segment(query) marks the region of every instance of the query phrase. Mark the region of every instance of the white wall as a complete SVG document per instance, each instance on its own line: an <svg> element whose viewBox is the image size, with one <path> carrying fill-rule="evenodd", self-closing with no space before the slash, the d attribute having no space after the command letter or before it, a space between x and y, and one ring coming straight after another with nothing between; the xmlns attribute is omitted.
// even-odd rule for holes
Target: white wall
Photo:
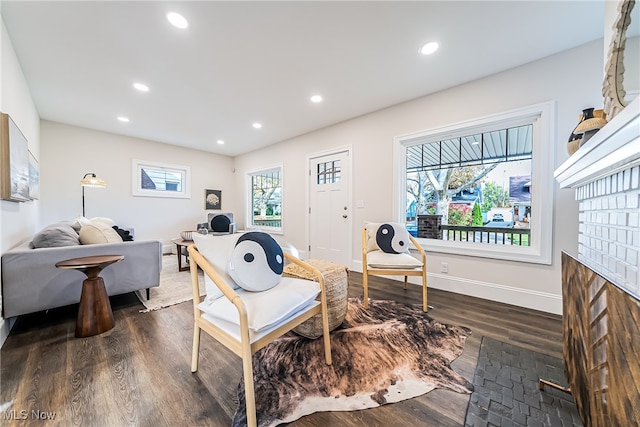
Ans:
<svg viewBox="0 0 640 427"><path fill-rule="evenodd" d="M282 160L285 169L283 210L285 234L284 238L299 248L306 248L305 233L305 202L308 193L302 177L306 170L305 156L311 153L347 145L353 145L353 200L364 200L366 208L354 209L352 237L353 269L361 272L360 231L364 221L382 221L392 219L392 143L395 136L447 125L548 101L556 101L557 134L554 141L556 156L555 163L548 165L546 173L553 174L554 168L568 158L566 144L583 108L602 105L602 81L603 41L599 40L563 53L476 81L319 130L236 158L237 174ZM577 253L577 206L571 191L560 191L556 186L555 194L549 194L549 202L554 204L554 223L546 225L554 227L553 262L550 266L435 253L429 252L429 286L557 313L561 313L561 249ZM441 261L449 262L449 275L439 274ZM242 182L237 180L237 192L243 191Z"/></svg>
<svg viewBox="0 0 640 427"><path fill-rule="evenodd" d="M234 212L239 205L234 189L233 158L147 140L128 137L42 120L41 129L41 214L40 227L63 220L71 220L82 215L82 189L79 184L85 173L94 173L107 182L107 188L85 188L86 217L102 216L111 218L121 227L135 228L136 240L160 239L170 248L172 238L178 238L181 230L194 230L197 223L206 222L208 213L205 209L204 193L206 189L222 190L222 210ZM132 159L186 166L191 168L191 199L144 197L132 196Z"/></svg>
<svg viewBox="0 0 640 427"><path fill-rule="evenodd" d="M0 111L9 114L27 139L29 143L29 149L38 160L39 158L39 117L31 97L29 89L0 15ZM34 201L19 203L4 201L0 201L0 253L4 253L9 248L26 239L35 231L38 213L39 201ZM10 326L0 315L0 346L4 341L8 334ZM0 294L0 311L2 307L2 298Z"/></svg>

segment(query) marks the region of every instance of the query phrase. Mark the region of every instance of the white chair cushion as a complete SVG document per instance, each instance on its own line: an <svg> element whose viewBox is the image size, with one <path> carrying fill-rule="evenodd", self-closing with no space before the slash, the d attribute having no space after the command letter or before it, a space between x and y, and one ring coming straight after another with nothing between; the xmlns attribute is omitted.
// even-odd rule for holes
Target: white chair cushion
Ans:
<svg viewBox="0 0 640 427"><path fill-rule="evenodd" d="M261 292L250 292L240 288L236 291L246 307L250 331L257 332L275 326L306 307L313 302L320 292L320 288L317 282L295 278L283 277L278 285L268 290ZM234 324L239 326L239 316L237 308L224 296L213 301L207 299L198 305L199 309L213 318Z"/></svg>
<svg viewBox="0 0 640 427"><path fill-rule="evenodd" d="M394 269L394 268L401 269L419 268L423 266L422 262L408 253L392 254L386 253L379 250L375 250L367 253L367 265L371 268Z"/></svg>
<svg viewBox="0 0 640 427"><path fill-rule="evenodd" d="M203 318L221 329L239 342L241 339L240 328L238 324L231 323L220 319L203 312L201 317ZM277 328L280 324L276 324L271 327L263 329L257 333L249 329L250 342L253 343L259 340ZM284 323L291 318L298 316L301 312L306 311L320 304L320 301L314 300L302 308L297 312L292 314L280 323Z"/></svg>

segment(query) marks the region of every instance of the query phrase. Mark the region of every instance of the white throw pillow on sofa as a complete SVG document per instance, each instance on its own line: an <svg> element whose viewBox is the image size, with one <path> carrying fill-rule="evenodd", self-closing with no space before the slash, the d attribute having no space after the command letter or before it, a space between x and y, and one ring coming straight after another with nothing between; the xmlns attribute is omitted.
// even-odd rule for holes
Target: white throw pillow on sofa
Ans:
<svg viewBox="0 0 640 427"><path fill-rule="evenodd" d="M92 220L87 224L82 226L79 234L80 242L84 245L106 243L120 243L123 241L119 234L109 225L101 220L94 221Z"/></svg>
<svg viewBox="0 0 640 427"><path fill-rule="evenodd" d="M94 217L89 220L90 225L91 224L95 224L96 222L100 222L106 225L111 228L116 225L115 220L114 222L111 218L103 217Z"/></svg>

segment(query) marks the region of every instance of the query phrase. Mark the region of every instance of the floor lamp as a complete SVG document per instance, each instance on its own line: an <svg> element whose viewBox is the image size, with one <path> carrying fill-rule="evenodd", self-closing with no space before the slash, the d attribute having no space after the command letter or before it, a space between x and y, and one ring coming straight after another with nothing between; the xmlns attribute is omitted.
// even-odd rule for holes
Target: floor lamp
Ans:
<svg viewBox="0 0 640 427"><path fill-rule="evenodd" d="M84 191L85 187L104 188L107 186L106 182L100 178L97 177L95 173L86 173L80 183L82 187L82 216L85 217L85 195Z"/></svg>

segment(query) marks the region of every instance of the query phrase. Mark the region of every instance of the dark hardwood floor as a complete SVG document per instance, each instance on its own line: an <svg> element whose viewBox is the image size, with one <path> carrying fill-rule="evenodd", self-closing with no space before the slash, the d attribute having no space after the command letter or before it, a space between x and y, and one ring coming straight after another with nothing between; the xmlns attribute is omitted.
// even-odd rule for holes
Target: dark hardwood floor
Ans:
<svg viewBox="0 0 640 427"><path fill-rule="evenodd" d="M194 375L190 371L193 305L189 302L149 313L138 313L142 306L133 293L111 298L116 325L113 330L95 337L74 339L76 305L20 317L0 352L0 425L123 426L229 426L236 406L236 392L241 372L240 359L206 335L202 335L199 371ZM562 358L562 327L560 317L535 311L437 290L429 289L430 316L440 321L469 327L473 332L467 342L463 355L453 362L453 368L472 381L482 335ZM297 426L462 426L470 396L437 389L422 396L398 403L361 411L312 414L291 424ZM370 283L370 298L387 299L420 304L420 287L411 285L406 292L401 283L382 278L371 278ZM349 297L362 296L361 274L350 272ZM55 413L55 419L44 424L37 418L38 412L42 418Z"/></svg>

